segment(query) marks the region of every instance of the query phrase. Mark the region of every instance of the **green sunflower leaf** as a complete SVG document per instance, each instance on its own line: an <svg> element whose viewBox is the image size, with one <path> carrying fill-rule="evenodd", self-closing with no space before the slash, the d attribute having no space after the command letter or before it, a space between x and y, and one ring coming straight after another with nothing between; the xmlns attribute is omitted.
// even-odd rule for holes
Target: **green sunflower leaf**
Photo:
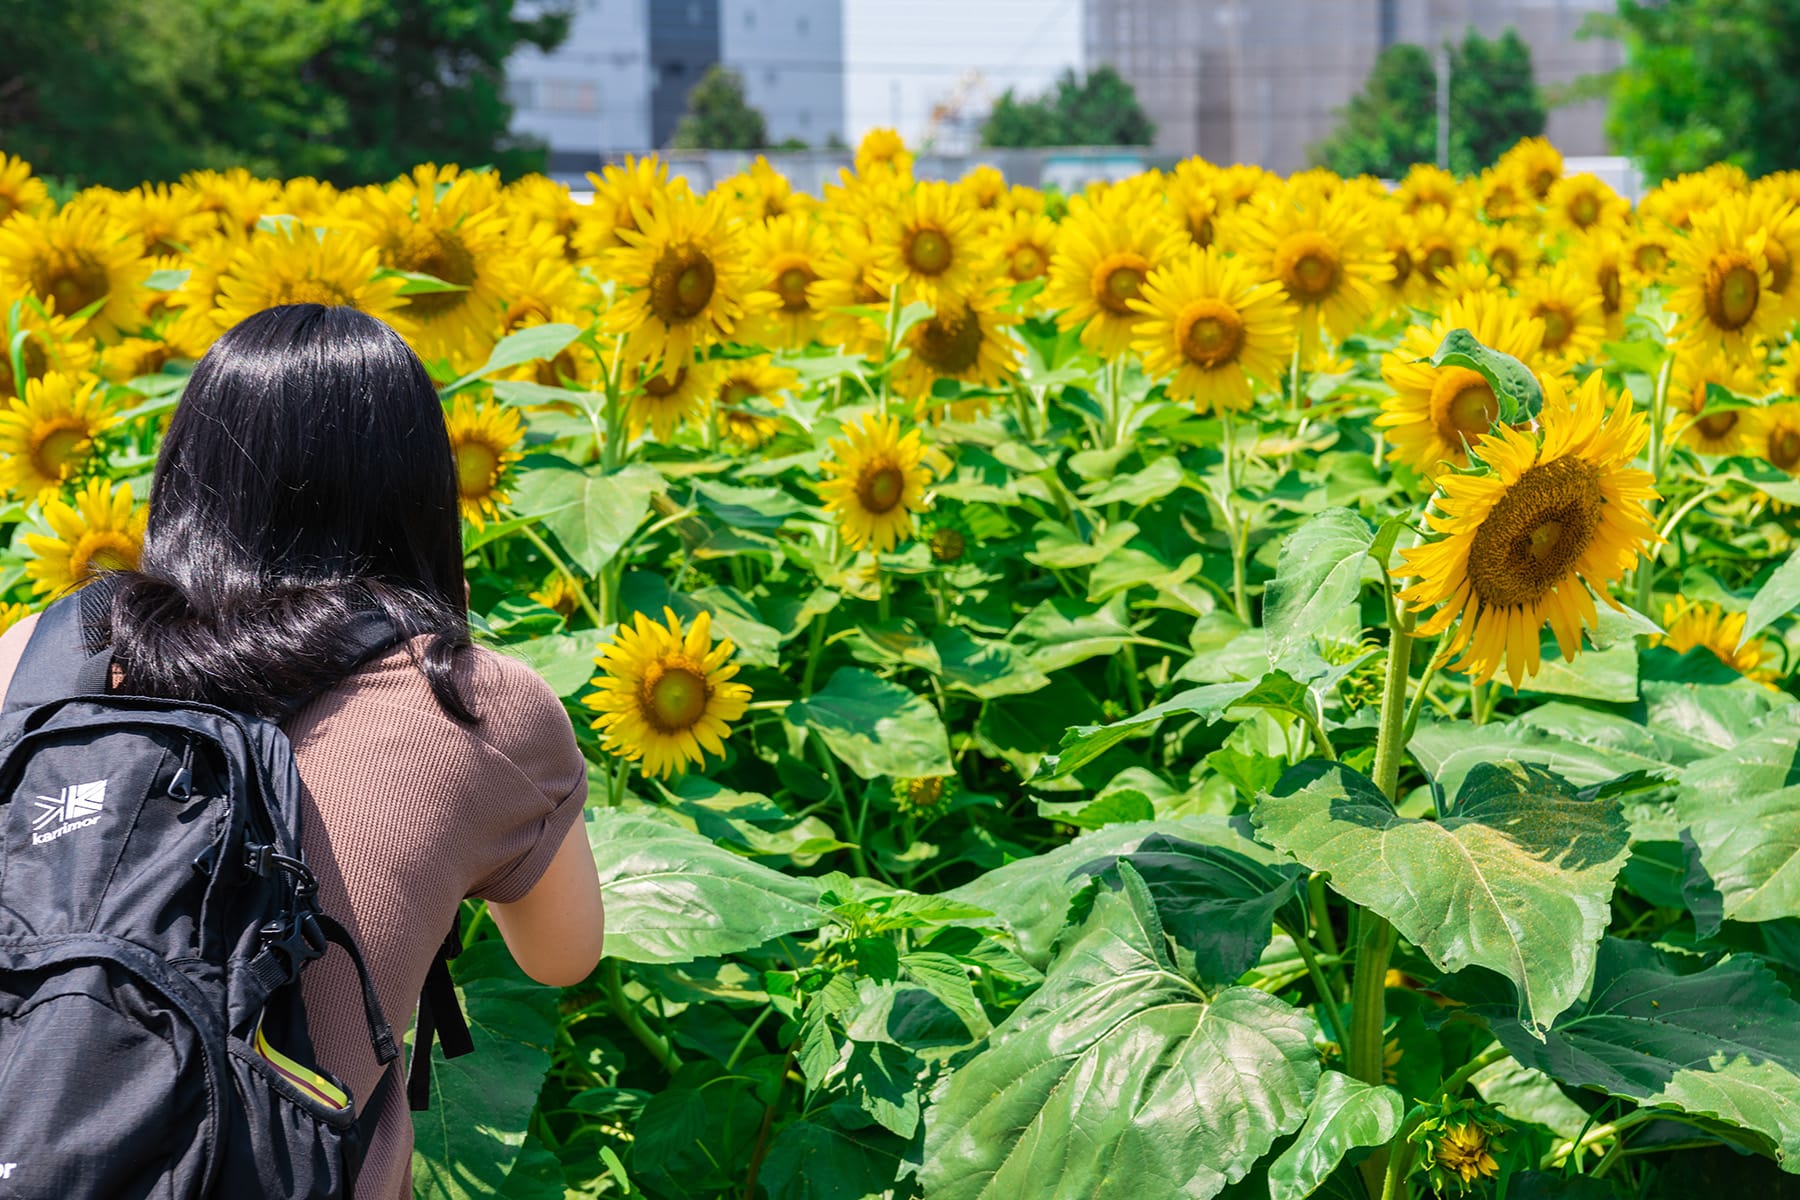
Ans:
<svg viewBox="0 0 1800 1200"><path fill-rule="evenodd" d="M1512 425L1534 420L1542 406L1542 389L1533 373L1520 360L1484 345L1467 329L1460 328L1449 331L1429 361L1433 367L1457 366L1476 371L1489 384L1499 405L1498 423Z"/></svg>

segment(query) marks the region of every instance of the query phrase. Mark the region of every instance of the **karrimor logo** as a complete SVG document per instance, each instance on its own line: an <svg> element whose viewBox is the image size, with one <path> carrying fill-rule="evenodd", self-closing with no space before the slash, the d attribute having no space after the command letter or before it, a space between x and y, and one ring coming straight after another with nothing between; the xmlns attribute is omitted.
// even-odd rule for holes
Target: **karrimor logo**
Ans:
<svg viewBox="0 0 1800 1200"><path fill-rule="evenodd" d="M36 802L39 812L34 821L33 845L46 844L75 830L92 826L100 821L105 798L106 780L65 786L57 797L37 796Z"/></svg>
<svg viewBox="0 0 1800 1200"><path fill-rule="evenodd" d="M13 1162L0 1163L0 1181L6 1180L11 1178L18 1164Z"/></svg>

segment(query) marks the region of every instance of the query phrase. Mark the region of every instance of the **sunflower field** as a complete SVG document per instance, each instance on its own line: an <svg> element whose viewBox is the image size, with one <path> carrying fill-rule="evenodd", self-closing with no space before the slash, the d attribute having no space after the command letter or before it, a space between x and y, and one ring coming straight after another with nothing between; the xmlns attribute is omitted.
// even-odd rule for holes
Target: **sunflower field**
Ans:
<svg viewBox="0 0 1800 1200"><path fill-rule="evenodd" d="M1777 1196L1800 1161L1800 342L1800 172L1751 180L1727 166L1667 181L1633 205L1532 139L1475 179L1419 166L1397 184L1191 161L1070 196L1013 185L985 166L954 182L917 180L901 140L878 131L821 197L798 193L765 161L701 194L652 158L608 167L581 201L553 181L434 166L358 190L213 172L124 192L55 193L26 163L0 155L0 593L6 622L138 554L158 433L195 359L237 319L291 301L354 305L401 330L438 380L458 465L476 637L535 666L565 699L591 765L587 828L606 891L608 956L587 983L559 993L527 983L474 903L456 969L479 1052L438 1066L413 1165L420 1196L975 1200L1671 1196L1722 1184Z"/></svg>

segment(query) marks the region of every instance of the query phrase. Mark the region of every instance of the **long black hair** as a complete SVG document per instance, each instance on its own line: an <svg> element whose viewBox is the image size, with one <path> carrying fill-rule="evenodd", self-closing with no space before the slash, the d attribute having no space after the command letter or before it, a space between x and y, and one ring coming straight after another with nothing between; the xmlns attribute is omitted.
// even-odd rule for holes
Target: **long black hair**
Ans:
<svg viewBox="0 0 1800 1200"><path fill-rule="evenodd" d="M393 329L356 309L297 303L260 312L229 329L197 364L172 418L157 459L140 570L118 574L112 613L113 655L131 692L205 702L270 716L337 681L356 666L342 632L357 613L379 608L405 636L431 635L417 661L440 705L459 721L475 720L452 679L455 653L469 641L456 470L439 399L420 360Z"/></svg>

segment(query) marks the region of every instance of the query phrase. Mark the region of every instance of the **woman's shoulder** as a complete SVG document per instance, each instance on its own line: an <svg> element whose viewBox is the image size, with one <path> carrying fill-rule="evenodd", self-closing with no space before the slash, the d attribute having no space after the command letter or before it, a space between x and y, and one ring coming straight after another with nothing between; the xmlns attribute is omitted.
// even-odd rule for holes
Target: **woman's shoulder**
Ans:
<svg viewBox="0 0 1800 1200"><path fill-rule="evenodd" d="M452 675L463 701L478 719L474 728L479 738L512 757L548 740L560 746L574 747L572 725L560 697L530 665L505 653L480 645L470 645L457 650ZM340 702L364 702L410 710L451 722L436 698L420 666L430 637L423 636L380 655L332 689Z"/></svg>

